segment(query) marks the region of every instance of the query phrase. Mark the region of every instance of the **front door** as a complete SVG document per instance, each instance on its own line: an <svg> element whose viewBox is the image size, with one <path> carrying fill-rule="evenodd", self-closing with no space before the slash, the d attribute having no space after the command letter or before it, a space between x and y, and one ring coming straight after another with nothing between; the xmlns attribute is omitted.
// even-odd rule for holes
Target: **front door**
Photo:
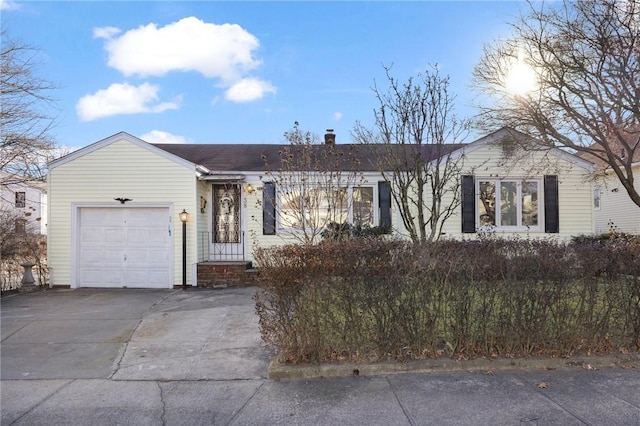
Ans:
<svg viewBox="0 0 640 426"><path fill-rule="evenodd" d="M213 184L213 229L211 253L212 260L244 260L243 245L243 233L241 223L241 185L238 183L226 183L224 184Z"/></svg>

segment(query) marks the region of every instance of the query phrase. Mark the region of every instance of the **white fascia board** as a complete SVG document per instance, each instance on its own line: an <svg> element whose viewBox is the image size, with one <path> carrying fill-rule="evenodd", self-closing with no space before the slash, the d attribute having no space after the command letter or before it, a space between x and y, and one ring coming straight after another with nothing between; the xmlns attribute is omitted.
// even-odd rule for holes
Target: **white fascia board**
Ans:
<svg viewBox="0 0 640 426"><path fill-rule="evenodd" d="M211 173L211 171L207 168L203 166L199 165L196 165L196 172L198 177Z"/></svg>
<svg viewBox="0 0 640 426"><path fill-rule="evenodd" d="M552 154L572 164L585 169L592 173L596 170L596 166L592 163L579 157L575 155L558 148L552 148L548 150Z"/></svg>
<svg viewBox="0 0 640 426"><path fill-rule="evenodd" d="M121 140L126 140L126 141L185 167L191 170L197 169L195 164L183 158L156 147L126 132L120 132L111 136L75 151L61 158L54 160L47 165L50 170L75 160L83 156L103 148Z"/></svg>

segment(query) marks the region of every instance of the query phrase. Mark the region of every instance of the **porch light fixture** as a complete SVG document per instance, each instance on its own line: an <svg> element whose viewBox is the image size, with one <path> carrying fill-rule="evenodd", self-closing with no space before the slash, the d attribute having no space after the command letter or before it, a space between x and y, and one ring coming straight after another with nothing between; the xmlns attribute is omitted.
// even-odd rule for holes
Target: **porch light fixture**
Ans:
<svg viewBox="0 0 640 426"><path fill-rule="evenodd" d="M186 290L186 231L186 225L189 215L184 208L183 211L179 213L179 217L182 224L182 284L183 290Z"/></svg>
<svg viewBox="0 0 640 426"><path fill-rule="evenodd" d="M249 182L246 187L246 190L248 194L252 194L255 190L251 184Z"/></svg>

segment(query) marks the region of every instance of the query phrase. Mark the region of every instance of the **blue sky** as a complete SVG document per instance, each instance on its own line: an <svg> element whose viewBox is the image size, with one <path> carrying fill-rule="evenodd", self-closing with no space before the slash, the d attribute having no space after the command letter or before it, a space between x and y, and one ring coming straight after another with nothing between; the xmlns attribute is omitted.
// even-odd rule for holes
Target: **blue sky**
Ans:
<svg viewBox="0 0 640 426"><path fill-rule="evenodd" d="M456 113L461 116L473 115L471 81L472 72L485 44L509 34L509 23L526 4L521 2L441 1L386 2L374 1L198 2L182 1L2 1L2 26L11 36L40 49L38 74L59 87L51 94L58 100L52 113L59 121L52 134L61 146L82 147L123 130L151 142L228 143L283 143L283 134L298 120L302 128L321 136L327 128L335 129L338 143L351 142L350 132L356 120L371 126L376 100L371 90L374 80L385 88L384 65L393 65L392 74L403 81L437 62L442 74L450 75L452 92L456 94Z"/></svg>

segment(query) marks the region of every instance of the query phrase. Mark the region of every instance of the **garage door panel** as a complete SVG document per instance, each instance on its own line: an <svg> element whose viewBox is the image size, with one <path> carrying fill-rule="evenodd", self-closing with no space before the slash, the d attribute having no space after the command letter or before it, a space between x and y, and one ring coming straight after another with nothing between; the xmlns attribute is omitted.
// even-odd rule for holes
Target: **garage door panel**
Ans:
<svg viewBox="0 0 640 426"><path fill-rule="evenodd" d="M129 269L137 267L138 268L142 267L146 267L145 265L149 262L148 251L143 249L133 249L129 248L126 253L126 262Z"/></svg>
<svg viewBox="0 0 640 426"><path fill-rule="evenodd" d="M126 232L121 228L111 228L111 227L104 230L105 234L105 242L110 243L116 243L120 244L126 241Z"/></svg>
<svg viewBox="0 0 640 426"><path fill-rule="evenodd" d="M96 268L102 265L119 265L123 262L124 256L124 252L121 250L97 249L83 249L80 255L80 263L90 268Z"/></svg>
<svg viewBox="0 0 640 426"><path fill-rule="evenodd" d="M148 250L148 261L151 266L157 267L165 264L170 261L170 254L165 250L153 249Z"/></svg>
<svg viewBox="0 0 640 426"><path fill-rule="evenodd" d="M143 227L150 226L151 223L156 224L165 222L167 218L167 210L162 208L147 208L142 211L142 209L133 210L129 210L127 216L127 220L128 224L138 227Z"/></svg>
<svg viewBox="0 0 640 426"><path fill-rule="evenodd" d="M170 217L168 208L124 207L120 208L81 208L79 226L78 281L77 285L81 287L135 287L166 288L171 287L172 281L171 269L172 261L172 240L169 234Z"/></svg>
<svg viewBox="0 0 640 426"><path fill-rule="evenodd" d="M80 279L83 287L120 287L123 277L123 273L121 269L99 268L101 269L91 269L83 270Z"/></svg>
<svg viewBox="0 0 640 426"><path fill-rule="evenodd" d="M145 246L151 243L166 243L168 239L168 233L166 230L150 229L129 229L127 237L127 242L131 244Z"/></svg>
<svg viewBox="0 0 640 426"><path fill-rule="evenodd" d="M130 269L125 277L125 286L130 287L165 288L166 286L162 284L165 283L169 277L167 272L161 270L143 269Z"/></svg>
<svg viewBox="0 0 640 426"><path fill-rule="evenodd" d="M168 234L168 230L163 229L161 230L151 230L148 235L148 241L152 242L153 243L161 243L166 244L168 240L170 242L170 238Z"/></svg>
<svg viewBox="0 0 640 426"><path fill-rule="evenodd" d="M103 229L89 228L83 228L81 232L81 242L86 243L103 243L105 239L105 233Z"/></svg>
<svg viewBox="0 0 640 426"><path fill-rule="evenodd" d="M150 283L148 279L148 272L146 269L144 270L133 269L129 268L127 276L125 278L125 282L124 284L128 287L150 287L154 283Z"/></svg>
<svg viewBox="0 0 640 426"><path fill-rule="evenodd" d="M88 209L88 208L81 209L80 217L81 223L85 226L98 226L102 227L115 226L119 226L125 221L125 209L95 208Z"/></svg>

